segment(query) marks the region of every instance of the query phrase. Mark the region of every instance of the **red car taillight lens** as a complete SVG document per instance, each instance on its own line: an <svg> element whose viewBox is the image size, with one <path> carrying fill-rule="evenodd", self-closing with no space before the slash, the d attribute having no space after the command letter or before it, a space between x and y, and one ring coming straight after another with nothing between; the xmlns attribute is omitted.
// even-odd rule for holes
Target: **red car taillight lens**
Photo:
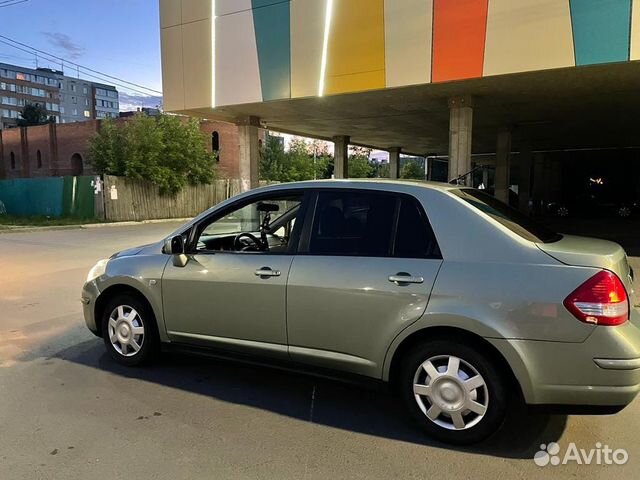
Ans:
<svg viewBox="0 0 640 480"><path fill-rule="evenodd" d="M608 326L620 325L629 319L629 303L625 287L617 275L609 271L601 271L585 282L565 299L564 304L569 311L580 320L586 323Z"/></svg>

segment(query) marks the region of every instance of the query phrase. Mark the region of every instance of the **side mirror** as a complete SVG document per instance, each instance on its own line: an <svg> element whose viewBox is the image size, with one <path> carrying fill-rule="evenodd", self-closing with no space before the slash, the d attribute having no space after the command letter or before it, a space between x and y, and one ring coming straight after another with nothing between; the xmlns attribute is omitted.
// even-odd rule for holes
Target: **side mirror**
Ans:
<svg viewBox="0 0 640 480"><path fill-rule="evenodd" d="M184 239L182 235L178 235L171 238L170 245L170 253L176 255L180 255L185 253L185 244Z"/></svg>

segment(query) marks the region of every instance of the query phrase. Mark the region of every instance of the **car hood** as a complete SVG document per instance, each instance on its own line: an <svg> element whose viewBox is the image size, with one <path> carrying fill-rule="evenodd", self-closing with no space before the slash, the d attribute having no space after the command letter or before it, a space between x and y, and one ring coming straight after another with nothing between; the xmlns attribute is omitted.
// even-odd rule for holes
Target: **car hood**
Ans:
<svg viewBox="0 0 640 480"><path fill-rule="evenodd" d="M570 265L601 268L609 270L617 274L627 287L631 286L630 270L626 253L620 245L614 242L592 238L568 235L564 235L561 240L550 243L538 243L537 245L542 251L561 262Z"/></svg>
<svg viewBox="0 0 640 480"><path fill-rule="evenodd" d="M157 244L149 244L141 246L126 249L116 253L111 256L110 259L132 256L138 255L140 252L156 245Z"/></svg>

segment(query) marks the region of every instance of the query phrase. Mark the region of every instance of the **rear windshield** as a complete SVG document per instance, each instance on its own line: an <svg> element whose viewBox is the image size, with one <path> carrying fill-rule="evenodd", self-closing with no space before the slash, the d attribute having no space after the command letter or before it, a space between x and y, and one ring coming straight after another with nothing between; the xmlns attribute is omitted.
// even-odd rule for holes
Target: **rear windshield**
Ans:
<svg viewBox="0 0 640 480"><path fill-rule="evenodd" d="M555 242L561 239L561 235L534 221L530 218L517 210L510 207L491 196L479 190L473 189L452 190L453 194L464 200L471 205L489 216L513 232L527 240L538 243L550 243Z"/></svg>

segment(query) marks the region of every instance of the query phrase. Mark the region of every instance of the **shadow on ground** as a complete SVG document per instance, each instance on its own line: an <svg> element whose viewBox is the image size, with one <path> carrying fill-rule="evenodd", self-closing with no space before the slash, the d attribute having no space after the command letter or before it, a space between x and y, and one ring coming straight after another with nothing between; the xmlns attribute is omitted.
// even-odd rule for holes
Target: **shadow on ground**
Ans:
<svg viewBox="0 0 640 480"><path fill-rule="evenodd" d="M228 402L245 405L301 420L358 433L440 448L455 448L435 442L426 437L405 412L399 398L385 390L358 384L351 384L258 366L241 364L228 361L181 354L165 354L152 365L138 368L129 368L118 365L107 355L101 341L96 338L59 352L55 357L117 375L186 391ZM461 451L504 458L531 459L541 443L557 441L565 430L567 417L536 414L520 409L510 414L503 430L480 446L456 448Z"/></svg>

